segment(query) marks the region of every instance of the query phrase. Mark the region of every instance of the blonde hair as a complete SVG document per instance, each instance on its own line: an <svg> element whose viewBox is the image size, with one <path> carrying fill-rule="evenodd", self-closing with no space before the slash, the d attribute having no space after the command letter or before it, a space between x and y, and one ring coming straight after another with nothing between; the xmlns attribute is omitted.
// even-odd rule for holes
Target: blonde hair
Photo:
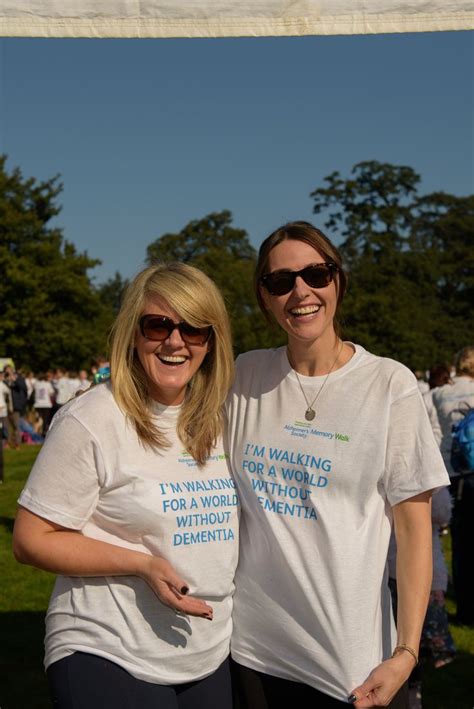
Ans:
<svg viewBox="0 0 474 709"><path fill-rule="evenodd" d="M466 346L456 354L455 360L455 364L456 374L460 376L468 376L474 379L474 346Z"/></svg>
<svg viewBox="0 0 474 709"><path fill-rule="evenodd" d="M126 290L120 311L113 326L111 338L111 379L114 397L118 405L134 426L141 441L152 448L163 448L170 445L164 434L153 424L150 405L151 401L147 378L138 358L134 346L139 319L144 313L146 299L156 297L163 299L184 320L195 327L212 326L212 333L209 343L209 350L201 366L188 386L177 424L177 433L185 448L199 464L204 464L222 431L222 408L233 378L233 355L229 320L223 299L215 283L198 269L186 264L175 262L168 264L159 264L148 267L138 274Z"/></svg>

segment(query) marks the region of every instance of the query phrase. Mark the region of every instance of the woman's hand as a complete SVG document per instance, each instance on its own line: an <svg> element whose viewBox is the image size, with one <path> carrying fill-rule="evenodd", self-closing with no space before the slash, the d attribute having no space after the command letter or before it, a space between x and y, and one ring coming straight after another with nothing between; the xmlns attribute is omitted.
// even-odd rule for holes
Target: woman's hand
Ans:
<svg viewBox="0 0 474 709"><path fill-rule="evenodd" d="M90 577L99 576L137 576L143 579L152 589L163 604L179 612L212 620L213 609L203 601L186 595L188 590L187 584L174 570L171 564L165 559L84 536L78 531L61 526L37 515L22 507L18 508L13 537L13 549L15 557L19 562L61 575Z"/></svg>
<svg viewBox="0 0 474 709"><path fill-rule="evenodd" d="M361 685L353 690L349 699L355 707L368 707L387 706L410 675L415 665L413 658L408 652L400 652L399 654L383 662L375 668Z"/></svg>
<svg viewBox="0 0 474 709"><path fill-rule="evenodd" d="M206 604L203 600L186 595L189 590L186 583L174 570L171 564L163 558L154 556L150 556L145 560L143 572L140 575L149 585L162 603L178 612L194 616L202 617L212 621L213 615L213 611L212 607Z"/></svg>

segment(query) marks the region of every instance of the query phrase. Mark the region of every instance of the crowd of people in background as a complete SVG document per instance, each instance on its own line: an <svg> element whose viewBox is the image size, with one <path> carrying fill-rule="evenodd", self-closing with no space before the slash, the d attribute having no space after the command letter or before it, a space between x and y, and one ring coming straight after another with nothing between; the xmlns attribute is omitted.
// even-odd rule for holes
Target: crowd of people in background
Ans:
<svg viewBox="0 0 474 709"><path fill-rule="evenodd" d="M453 437L453 428L474 406L474 346L467 346L456 354L453 367L443 363L433 366L427 373L415 372L436 440L440 448L451 482L450 489L442 488L433 494L432 503L433 546L433 576L430 597L421 639L420 656L430 660L437 669L449 663L456 657L456 649L449 628L445 600L448 583L448 571L440 539L450 527L452 554L452 579L457 608L456 621L461 624L474 625L474 580L472 564L472 540L474 536L474 476L472 471L456 469L452 459ZM421 707L422 685L422 673L419 665L411 676L410 709ZM396 605L396 576L393 541L388 555L391 590Z"/></svg>
<svg viewBox="0 0 474 709"><path fill-rule="evenodd" d="M16 370L12 365L6 365L0 373L0 417L2 441L4 447L18 450L22 443L33 444L41 444L48 431L52 418L59 409L79 392L87 390L93 382L97 383L107 378L110 371L107 359L100 355L93 362L89 370L69 371L61 367L43 372L34 373L30 370Z"/></svg>

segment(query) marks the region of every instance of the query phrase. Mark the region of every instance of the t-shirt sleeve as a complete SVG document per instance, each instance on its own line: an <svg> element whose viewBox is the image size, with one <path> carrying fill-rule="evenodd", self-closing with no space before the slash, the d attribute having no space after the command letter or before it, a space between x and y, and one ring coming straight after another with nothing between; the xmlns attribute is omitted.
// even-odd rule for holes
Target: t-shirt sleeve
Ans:
<svg viewBox="0 0 474 709"><path fill-rule="evenodd" d="M69 414L62 416L60 411L60 418L54 424L36 461L25 486L18 500L19 504L36 514L62 526L74 529L82 529L90 517L97 503L99 492L103 478L103 464L98 445L92 434L73 416Z"/></svg>
<svg viewBox="0 0 474 709"><path fill-rule="evenodd" d="M416 389L412 390L396 399L391 404L384 479L384 484L387 498L391 506L424 492L448 485L449 479L437 444L435 440L422 397Z"/></svg>

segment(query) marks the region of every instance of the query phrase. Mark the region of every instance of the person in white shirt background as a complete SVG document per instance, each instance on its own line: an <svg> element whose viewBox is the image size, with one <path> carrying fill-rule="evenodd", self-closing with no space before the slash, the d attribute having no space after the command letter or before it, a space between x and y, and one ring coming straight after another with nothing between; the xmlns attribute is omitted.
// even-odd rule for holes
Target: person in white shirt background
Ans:
<svg viewBox="0 0 474 709"><path fill-rule="evenodd" d="M10 388L5 384L3 371L0 371L0 445L3 445L3 441L9 439L8 422L9 415L12 411L12 404ZM3 474L3 465L1 469ZM3 482L3 477L0 481Z"/></svg>
<svg viewBox="0 0 474 709"><path fill-rule="evenodd" d="M474 626L474 572L473 555L474 525L474 471L461 476L459 471L453 469L451 458L453 424L461 420L469 408L474 408L474 346L467 346L458 352L455 358L455 375L450 383L433 390L433 407L431 415L432 424L437 436L443 458L451 478L451 490L454 502L451 525L453 582L457 607L456 618L459 623Z"/></svg>
<svg viewBox="0 0 474 709"><path fill-rule="evenodd" d="M76 391L84 391L90 388L91 383L89 379L88 374L86 370L80 370L79 373L79 377L78 375L79 382Z"/></svg>
<svg viewBox="0 0 474 709"><path fill-rule="evenodd" d="M55 393L55 390L46 373L39 373L36 378L33 390L33 396L34 408L42 419L42 435L45 436L49 428L52 416Z"/></svg>
<svg viewBox="0 0 474 709"><path fill-rule="evenodd" d="M340 339L337 315L347 284L339 253L323 233L307 222L293 222L272 233L261 245L256 271L256 296L264 313L287 333L288 347L251 352L238 357L236 379L227 403L229 455L241 502L240 555L236 578L232 656L241 709L271 709L282 706L342 707L352 702L356 707L382 706L407 707L406 681L417 661L419 643L431 582L431 491L449 483L414 375L400 363L370 354L361 347ZM386 564L392 521L396 533L399 605L396 631L392 619Z"/></svg>
<svg viewBox="0 0 474 709"><path fill-rule="evenodd" d="M28 401L30 402L31 401L34 389L35 381L36 383L36 378L31 370L28 370L24 378L25 378L25 382L27 389Z"/></svg>
<svg viewBox="0 0 474 709"><path fill-rule="evenodd" d="M445 600L448 583L448 572L440 536L441 530L447 527L451 518L451 498L448 488L441 488L432 496L432 545L433 573L429 601L421 635L420 654L423 661L412 673L409 679L409 699L410 709L421 709L423 690L423 670L427 662L431 662L435 668L441 668L455 659L456 650L449 626ZM433 394L437 388L451 382L450 367L444 363L432 366L428 374L429 390L422 395L428 413L431 421L433 414ZM395 609L397 605L396 566L396 546L393 532L392 532L389 549L388 561L389 565L389 582ZM438 424L433 431L437 434Z"/></svg>
<svg viewBox="0 0 474 709"><path fill-rule="evenodd" d="M70 398L74 397L80 386L80 381L78 373L75 371L69 371L68 374Z"/></svg>
<svg viewBox="0 0 474 709"><path fill-rule="evenodd" d="M69 401L72 395L68 372L61 368L58 368L55 373L55 377L53 383L56 393L54 410L57 410Z"/></svg>

